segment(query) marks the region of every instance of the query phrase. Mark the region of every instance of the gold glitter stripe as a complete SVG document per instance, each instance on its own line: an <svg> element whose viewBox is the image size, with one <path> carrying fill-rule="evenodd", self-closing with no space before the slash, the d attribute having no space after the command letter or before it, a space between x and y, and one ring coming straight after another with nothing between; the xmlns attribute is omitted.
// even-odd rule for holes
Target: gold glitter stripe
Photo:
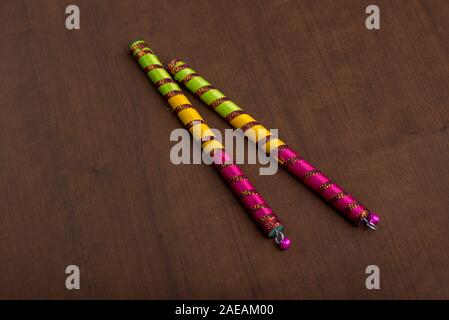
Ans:
<svg viewBox="0 0 449 320"><path fill-rule="evenodd" d="M288 168L289 167L295 163L298 162L302 160L302 157L300 156L294 156L285 161L280 164Z"/></svg>
<svg viewBox="0 0 449 320"><path fill-rule="evenodd" d="M244 133L247 129L248 130L257 125L258 125L260 124L256 121L252 121L247 123L241 127L240 128Z"/></svg>
<svg viewBox="0 0 449 320"><path fill-rule="evenodd" d="M176 64L181 63L183 62L178 58L174 58L176 59L172 59L167 65L168 70L169 68L170 73L171 71L175 66Z"/></svg>
<svg viewBox="0 0 449 320"><path fill-rule="evenodd" d="M335 203L346 196L347 194L344 192L341 192L334 194L332 197L327 200L330 204L334 204Z"/></svg>
<svg viewBox="0 0 449 320"><path fill-rule="evenodd" d="M139 50L148 49L146 50L151 51L152 55L154 53L147 45L146 43L139 43L137 44L136 44L130 48L130 51L133 53L135 53L135 51Z"/></svg>
<svg viewBox="0 0 449 320"><path fill-rule="evenodd" d="M206 123L202 120L193 120L189 122L185 125L185 128L188 130L190 130L193 126L201 124L205 124Z"/></svg>
<svg viewBox="0 0 449 320"><path fill-rule="evenodd" d="M145 67L143 68L145 69L143 69L145 73L147 73L153 70L158 69L163 69L165 68L161 65L156 64L153 64L149 65Z"/></svg>
<svg viewBox="0 0 449 320"><path fill-rule="evenodd" d="M324 183L318 188L317 192L321 193L328 189L329 187L333 185L334 184L330 181Z"/></svg>
<svg viewBox="0 0 449 320"><path fill-rule="evenodd" d="M313 176L320 174L322 173L318 170L312 170L307 172L301 177L303 180L307 180Z"/></svg>
<svg viewBox="0 0 449 320"><path fill-rule="evenodd" d="M352 203L351 203L344 207L343 211L347 213L349 213L357 207L360 206L360 203L356 201Z"/></svg>
<svg viewBox="0 0 449 320"><path fill-rule="evenodd" d="M234 111L228 114L225 118L225 120L227 120L229 122L236 118L236 117L240 115L244 114L246 113L242 110L236 110L238 111Z"/></svg>
<svg viewBox="0 0 449 320"><path fill-rule="evenodd" d="M191 80L196 77L200 77L199 76L197 73L193 73L188 75L183 79L182 78L181 83L185 85Z"/></svg>
<svg viewBox="0 0 449 320"><path fill-rule="evenodd" d="M277 151L281 151L285 149L288 149L289 148L288 145L284 144L285 145L281 145L277 147Z"/></svg>
<svg viewBox="0 0 449 320"><path fill-rule="evenodd" d="M281 225L281 223L277 216L273 214L268 214L258 218L258 221L264 230L264 231L268 233L272 231L275 228Z"/></svg>
<svg viewBox="0 0 449 320"><path fill-rule="evenodd" d="M140 42L136 44L131 47L130 47L129 51L132 52L138 49L142 49L148 46L143 42Z"/></svg>
<svg viewBox="0 0 449 320"><path fill-rule="evenodd" d="M248 178L244 175L236 175L238 176L234 176L228 179L229 182L233 184L234 183L239 182L237 181L248 180Z"/></svg>
<svg viewBox="0 0 449 320"><path fill-rule="evenodd" d="M240 193L240 198L244 199L245 198L252 195L259 195L259 193L255 190L245 190Z"/></svg>
<svg viewBox="0 0 449 320"><path fill-rule="evenodd" d="M213 136L204 136L206 137L202 137L200 140L201 144L202 144L209 141L213 140L216 138Z"/></svg>
<svg viewBox="0 0 449 320"><path fill-rule="evenodd" d="M271 135L272 134L268 135L264 137L263 137L259 140L257 142L258 145L262 146L269 142L274 137Z"/></svg>
<svg viewBox="0 0 449 320"><path fill-rule="evenodd" d="M369 215L369 211L367 209L363 209L360 213L357 218L358 221L360 222Z"/></svg>
<svg viewBox="0 0 449 320"><path fill-rule="evenodd" d="M166 78L162 79L158 81L153 85L157 86L155 87L158 88L166 84L171 83L176 83L173 79L169 78Z"/></svg>
<svg viewBox="0 0 449 320"><path fill-rule="evenodd" d="M209 106L210 108L214 109L220 105L221 104L225 102L230 101L230 99L226 97L221 97L223 98L219 98L213 101Z"/></svg>
<svg viewBox="0 0 449 320"><path fill-rule="evenodd" d="M211 89L215 89L214 87L210 85L205 85L207 86L204 86L195 91L195 93L194 94L198 96L199 97L200 97L208 91L213 90Z"/></svg>
<svg viewBox="0 0 449 320"><path fill-rule="evenodd" d="M249 209L250 212L253 213L259 210L263 209L267 209L271 208L266 204L264 203L262 204L258 204L254 206Z"/></svg>
<svg viewBox="0 0 449 320"><path fill-rule="evenodd" d="M175 96L179 95L183 95L183 92L179 90L175 90L171 91L164 95L164 96L167 100Z"/></svg>
<svg viewBox="0 0 449 320"><path fill-rule="evenodd" d="M152 54L154 53L148 48L149 49L146 49L138 51L135 53L134 54L135 59L138 60L145 55Z"/></svg>
<svg viewBox="0 0 449 320"><path fill-rule="evenodd" d="M222 170L229 167L234 165L234 163L226 163L222 164L214 164L215 166L218 170Z"/></svg>
<svg viewBox="0 0 449 320"><path fill-rule="evenodd" d="M170 68L170 72L174 75L175 75L179 72L185 69L189 68L187 64L183 64L172 68Z"/></svg>
<svg viewBox="0 0 449 320"><path fill-rule="evenodd" d="M180 105L175 108L172 112L176 114L176 115L183 110L193 108L191 109L195 108L191 105L189 104L182 104L184 105Z"/></svg>

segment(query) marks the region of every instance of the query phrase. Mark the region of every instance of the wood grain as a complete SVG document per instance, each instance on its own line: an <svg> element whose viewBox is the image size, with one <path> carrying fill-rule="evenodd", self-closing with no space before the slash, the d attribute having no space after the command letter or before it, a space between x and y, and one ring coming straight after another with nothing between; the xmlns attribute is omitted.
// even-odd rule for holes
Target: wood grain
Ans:
<svg viewBox="0 0 449 320"><path fill-rule="evenodd" d="M71 1L81 8L81 30L69 31L64 28L66 1L6 1L0 2L0 109L0 298L77 299L81 298L162 299L302 299L449 298L449 195L447 190L449 154L449 3L444 0L418 1L375 1L381 10L381 30L369 31L365 28L365 8L371 1L135 1ZM127 53L127 45L135 38L144 38L164 62L179 55L266 126L279 129L281 138L382 217L382 225L375 233L354 228L285 171L269 176L258 176L258 165L243 165L247 174L283 220L295 245L287 252L280 252L259 232L213 169L204 165L176 166L170 163L170 132L181 125ZM81 268L81 291L65 290L65 266L75 264ZM365 289L365 268L372 263L381 269L381 290ZM221 130L228 126L196 99L192 98L210 125Z"/></svg>

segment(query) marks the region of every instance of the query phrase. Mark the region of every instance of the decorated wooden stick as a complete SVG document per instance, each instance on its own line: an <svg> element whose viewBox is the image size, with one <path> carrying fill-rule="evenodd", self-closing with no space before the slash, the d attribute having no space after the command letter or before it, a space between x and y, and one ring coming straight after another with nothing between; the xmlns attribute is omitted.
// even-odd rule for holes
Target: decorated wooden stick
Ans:
<svg viewBox="0 0 449 320"><path fill-rule="evenodd" d="M341 187L334 183L325 175L300 156L299 154L276 137L241 108L222 93L181 60L175 59L168 64L168 69L177 81L183 84L193 93L201 99L201 100L230 124L236 128L241 129L250 140L259 145L269 154L274 155L278 162L290 172L298 178L308 187L319 195L348 219L357 225L364 225L374 230L380 221L380 219L378 215L370 211L352 196L344 191Z"/></svg>
<svg viewBox="0 0 449 320"><path fill-rule="evenodd" d="M279 219L260 194L259 194L240 168L234 163L232 159L225 150L223 145L216 139L214 133L207 125L204 120L190 102L153 52L141 39L132 43L130 47L131 53L138 62L148 77L168 102L172 109L173 113L177 115L186 128L192 134L193 138L201 144L201 147L206 154L210 155L212 162L221 175L227 182L232 190L239 198L255 222L269 238L273 238L280 249L286 250L290 246L291 242L283 233L284 227Z"/></svg>

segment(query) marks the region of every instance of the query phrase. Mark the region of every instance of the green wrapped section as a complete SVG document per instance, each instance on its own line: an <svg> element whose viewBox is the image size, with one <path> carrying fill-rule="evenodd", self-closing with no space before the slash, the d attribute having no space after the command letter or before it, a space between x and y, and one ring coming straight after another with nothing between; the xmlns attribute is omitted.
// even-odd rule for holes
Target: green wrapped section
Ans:
<svg viewBox="0 0 449 320"><path fill-rule="evenodd" d="M151 71L146 75L151 79L151 80L154 84L155 83L163 79L169 79L171 78L168 72L164 69L155 69Z"/></svg>
<svg viewBox="0 0 449 320"><path fill-rule="evenodd" d="M206 86L210 86L211 84L203 78L201 77L195 77L186 83L186 87L192 92L195 92L202 87Z"/></svg>
<svg viewBox="0 0 449 320"><path fill-rule="evenodd" d="M215 108L215 111L223 118L230 114L231 112L243 110L237 105L234 102L230 101L225 101Z"/></svg>
<svg viewBox="0 0 449 320"><path fill-rule="evenodd" d="M168 83L163 85L158 89L161 94L164 95L165 95L170 92L176 90L181 90L179 86L175 83Z"/></svg>
<svg viewBox="0 0 449 320"><path fill-rule="evenodd" d="M145 55L141 57L138 61L139 65L143 68L144 68L152 64L150 59Z"/></svg>
<svg viewBox="0 0 449 320"><path fill-rule="evenodd" d="M244 110L231 101L225 101L217 106L215 106L215 110L221 117L225 117L231 113L231 112ZM176 81L181 82L190 74L196 74L196 71L189 67L182 70L174 74L173 69L180 66L186 65L186 63L182 61L177 61L171 66L169 68ZM200 76L195 76L184 85L193 93L197 92L201 87L212 86L207 80ZM217 89L213 88L201 95L200 98L203 102L210 106L217 99L227 97Z"/></svg>
<svg viewBox="0 0 449 320"><path fill-rule="evenodd" d="M141 67L144 68L149 66L150 65L154 65L154 64L163 66L162 65L161 61L153 54L145 54L145 55L141 57L138 61Z"/></svg>
<svg viewBox="0 0 449 320"><path fill-rule="evenodd" d="M190 68L186 68L178 72L175 77L175 80L179 82L187 76L187 75L195 73L195 71L194 70ZM180 65L182 65L181 63Z"/></svg>
<svg viewBox="0 0 449 320"><path fill-rule="evenodd" d="M212 89L201 95L200 99L208 105L209 105L214 101L217 99L226 97L226 96L217 89Z"/></svg>

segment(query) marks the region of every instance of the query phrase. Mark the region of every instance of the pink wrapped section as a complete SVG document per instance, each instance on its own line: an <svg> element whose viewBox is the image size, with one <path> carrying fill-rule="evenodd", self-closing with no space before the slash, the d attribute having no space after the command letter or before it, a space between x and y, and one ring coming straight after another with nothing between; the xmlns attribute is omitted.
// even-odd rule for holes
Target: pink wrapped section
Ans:
<svg viewBox="0 0 449 320"><path fill-rule="evenodd" d="M360 225L364 221L368 221L374 225L377 225L379 218L376 214L372 213L355 199L344 191L341 187L334 183L326 176L301 157L293 150L289 147L283 144L278 150L278 157L280 164L303 182L308 187L323 198L327 202L336 209L344 216L355 224Z"/></svg>
<svg viewBox="0 0 449 320"><path fill-rule="evenodd" d="M233 191L238 197L250 214L252 218L267 236L271 237L275 236L275 231L282 231L284 227L279 219L269 206L261 195L257 191L239 167L233 163L229 155L222 148L214 152L212 156L213 163L221 175L227 182Z"/></svg>

